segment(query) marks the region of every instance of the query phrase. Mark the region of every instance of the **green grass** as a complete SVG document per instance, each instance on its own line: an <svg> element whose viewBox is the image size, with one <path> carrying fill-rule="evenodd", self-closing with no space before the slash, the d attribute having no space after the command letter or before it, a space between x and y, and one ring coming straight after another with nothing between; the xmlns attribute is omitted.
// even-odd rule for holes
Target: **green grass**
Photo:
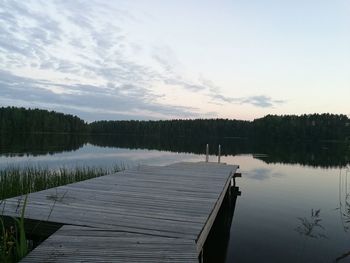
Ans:
<svg viewBox="0 0 350 263"><path fill-rule="evenodd" d="M28 193L35 192L55 187L93 178L120 171L125 168L116 165L116 166L110 169L95 167L77 167L72 169L66 168L53 169L36 167L28 167L24 168L14 167L8 167L0 171L0 204L4 201L1 200L16 196L25 195L23 206L20 218L15 218L12 226L5 227L0 210L0 262L4 262L8 263L17 262L27 255L29 250L24 228L24 214L26 206Z"/></svg>
<svg viewBox="0 0 350 263"><path fill-rule="evenodd" d="M14 218L14 224L8 227L6 227L1 217L0 218L0 258L1 262L8 263L18 262L22 259L27 255L29 250L28 241L26 237L25 229L24 224L24 215L27 203L28 194L26 196L23 205L20 218Z"/></svg>
<svg viewBox="0 0 350 263"><path fill-rule="evenodd" d="M14 167L8 167L0 171L0 200L16 196L22 195L47 189L93 178L122 170L120 166L115 166L114 168L110 169L95 167L77 167L72 169L66 168L61 168L53 170L47 168L35 167L28 167L24 168Z"/></svg>

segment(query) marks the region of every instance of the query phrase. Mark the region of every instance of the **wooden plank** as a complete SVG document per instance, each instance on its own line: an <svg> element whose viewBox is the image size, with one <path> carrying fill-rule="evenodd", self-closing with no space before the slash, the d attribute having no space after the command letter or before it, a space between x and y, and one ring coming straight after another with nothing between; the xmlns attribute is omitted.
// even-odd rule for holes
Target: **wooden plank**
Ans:
<svg viewBox="0 0 350 263"><path fill-rule="evenodd" d="M230 184L230 181L233 176L231 172L231 177L226 183L221 192L220 196L212 210L212 211L209 216L208 219L200 233L196 242L198 255L201 252L204 245L206 239L215 220L217 214L220 208L228 188Z"/></svg>
<svg viewBox="0 0 350 263"><path fill-rule="evenodd" d="M153 236L148 236L122 232L113 232L91 228L72 226L64 226L28 255L22 262L27 263L54 262L198 262L196 252L195 243L191 240L186 240Z"/></svg>

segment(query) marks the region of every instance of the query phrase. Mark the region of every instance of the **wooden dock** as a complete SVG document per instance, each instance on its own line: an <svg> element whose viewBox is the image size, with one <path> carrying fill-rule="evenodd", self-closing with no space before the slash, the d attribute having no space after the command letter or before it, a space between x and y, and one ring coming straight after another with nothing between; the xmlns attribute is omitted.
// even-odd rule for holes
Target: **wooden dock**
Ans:
<svg viewBox="0 0 350 263"><path fill-rule="evenodd" d="M238 166L203 162L199 163L178 163L166 166L141 166L121 172L30 194L27 203L25 218L38 226L48 223L60 226L59 230L52 235L29 254L22 262L198 262L206 239L215 219L228 188ZM24 200L24 196L8 199L3 203L1 209L5 216L19 217Z"/></svg>

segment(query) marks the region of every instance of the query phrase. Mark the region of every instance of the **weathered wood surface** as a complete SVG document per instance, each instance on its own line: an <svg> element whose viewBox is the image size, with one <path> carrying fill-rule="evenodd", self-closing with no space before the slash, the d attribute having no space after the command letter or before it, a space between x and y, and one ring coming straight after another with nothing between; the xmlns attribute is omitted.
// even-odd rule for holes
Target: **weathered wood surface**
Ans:
<svg viewBox="0 0 350 263"><path fill-rule="evenodd" d="M115 232L107 230L65 225L25 258L22 263L45 262L63 262L61 263L71 262L136 262L197 262L196 248L193 241L185 239L165 238L161 237L144 235L122 232Z"/></svg>
<svg viewBox="0 0 350 263"><path fill-rule="evenodd" d="M64 186L29 194L25 217L34 220L49 221L66 225L31 253L24 262L68 262L83 261L95 262L99 261L110 262L176 262L177 257L179 262L192 262L193 258L197 259L198 255L209 232L231 179L238 167L228 164L204 163L179 163L163 167L149 166L141 166L115 174L100 177ZM19 216L24 197L17 197L5 200L2 208L6 216Z"/></svg>

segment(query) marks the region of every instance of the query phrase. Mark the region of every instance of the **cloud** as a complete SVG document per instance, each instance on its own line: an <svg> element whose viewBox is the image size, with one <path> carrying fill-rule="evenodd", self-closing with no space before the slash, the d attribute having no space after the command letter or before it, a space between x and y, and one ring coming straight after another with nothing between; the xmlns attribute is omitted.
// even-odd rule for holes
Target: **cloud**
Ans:
<svg viewBox="0 0 350 263"><path fill-rule="evenodd" d="M49 16L44 12L35 11L30 9L25 2L5 1L0 8L1 15L0 18L1 25L0 44L0 54L3 58L6 68L14 68L25 67L33 63L49 59L50 56L47 51L50 46L61 39L63 32L60 27L58 22Z"/></svg>
<svg viewBox="0 0 350 263"><path fill-rule="evenodd" d="M206 89L206 87L204 86L191 83L184 81L178 78L179 79L172 78L168 78L170 79L165 79L163 80L165 84L171 85L180 86L187 90L195 92L201 91Z"/></svg>
<svg viewBox="0 0 350 263"><path fill-rule="evenodd" d="M162 96L151 91L151 82L161 79L159 73L149 67L131 60L124 52L125 47L130 45L121 28L110 23L115 20L110 17L101 17L98 12L106 12L105 8L104 4L95 5L91 2L82 4L69 2L60 3L46 2L47 6L38 9L34 4L19 4L14 1L10 1L0 8L6 27L1 27L0 44L0 58L3 57L5 67L0 72L0 85L1 103L6 104L10 102L22 105L33 105L54 108L60 110L72 109L76 112L85 113L91 112L90 120L97 118L106 118L116 116L145 119L183 117L193 117L200 116L197 108L174 105L164 105L156 101ZM35 77L22 77L15 73L19 69L29 66L53 76L55 78L39 79ZM60 10L60 15L49 16L39 10ZM133 18L125 11L118 11L118 19ZM137 45L131 43L131 50L140 49ZM92 84L82 84L78 79L84 79ZM113 13L118 10L114 8Z"/></svg>
<svg viewBox="0 0 350 263"><path fill-rule="evenodd" d="M212 102L220 104L225 103L244 104L248 104L261 108L268 108L273 107L278 104L282 104L286 102L283 100L277 100L265 95L257 95L245 97L234 97L226 96L221 93L221 88L217 86L210 80L209 80L202 77L201 76L200 81L202 85L208 87L208 94L207 94L212 100Z"/></svg>
<svg viewBox="0 0 350 263"><path fill-rule="evenodd" d="M90 121L97 119L116 119L119 117L131 119L145 119L174 118L182 116L190 118L199 117L198 109L189 107L171 106L161 104L153 101L158 97L146 90L136 86L129 86L109 84L105 87L92 85L74 84L70 85L66 84L52 83L45 80L36 80L20 77L0 69L0 86L1 94L0 103L4 106L9 102L29 102L33 105L54 109L65 112L71 112L72 108L79 116L85 116L89 113L87 120Z"/></svg>
<svg viewBox="0 0 350 263"><path fill-rule="evenodd" d="M220 94L213 93L209 95L211 97L213 101L217 101L225 103L245 104L249 104L260 108L272 108L276 106L278 104L282 104L286 102L283 100L279 100L273 99L270 97L263 95L244 97L234 97L224 96Z"/></svg>
<svg viewBox="0 0 350 263"><path fill-rule="evenodd" d="M200 77L199 80L202 86L206 87L207 91L207 96L211 99L211 103L218 105L222 105L225 103L231 103L239 101L239 99L230 97L228 96L224 96L221 91L221 88L213 83L212 81L202 77Z"/></svg>
<svg viewBox="0 0 350 263"><path fill-rule="evenodd" d="M237 101L239 101L239 99L235 98L227 97L229 96L224 96L220 94L212 93L214 94L210 94L212 99L215 101L219 101L223 102L230 103Z"/></svg>
<svg viewBox="0 0 350 263"><path fill-rule="evenodd" d="M181 68L181 64L176 56L174 51L168 46L159 46L153 47L152 54L152 58L160 65L162 74L160 74L157 76L164 84L168 85L181 87L183 89L190 92L201 92L206 90L209 88L205 85L189 80L183 78L177 71L178 68Z"/></svg>
<svg viewBox="0 0 350 263"><path fill-rule="evenodd" d="M277 100L273 99L270 97L262 95L258 95L260 96L254 96L243 98L241 98L240 103L243 104L249 104L253 105L257 107L264 108L268 108L273 107L277 104L281 104L285 102L286 101L281 100Z"/></svg>
<svg viewBox="0 0 350 263"><path fill-rule="evenodd" d="M151 54L152 58L160 65L165 72L173 74L175 73L176 67L180 67L180 63L173 50L168 46L162 45L164 46L157 46L153 47Z"/></svg>

